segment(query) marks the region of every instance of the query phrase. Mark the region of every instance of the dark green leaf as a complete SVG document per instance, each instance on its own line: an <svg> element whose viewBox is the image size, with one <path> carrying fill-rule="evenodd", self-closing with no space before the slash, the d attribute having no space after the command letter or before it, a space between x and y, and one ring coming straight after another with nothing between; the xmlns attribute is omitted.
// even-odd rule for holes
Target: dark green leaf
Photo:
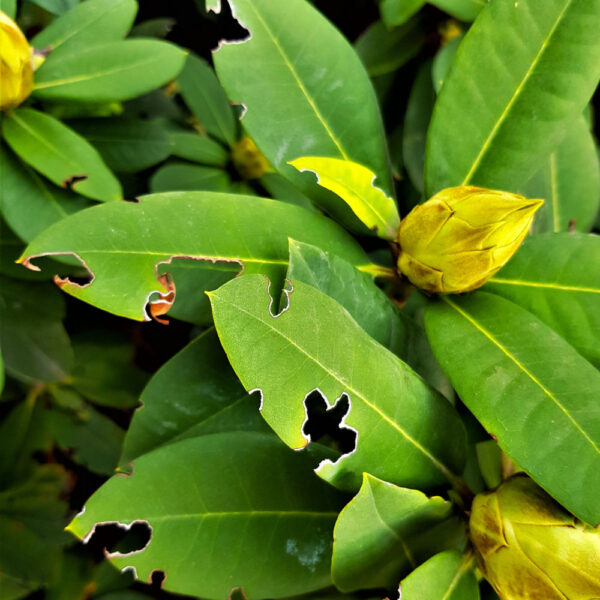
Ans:
<svg viewBox="0 0 600 600"><path fill-rule="evenodd" d="M586 0L548 0L542 6L535 0L500 0L487 3L459 48L451 72L446 80L437 102L428 136L426 175L428 196L449 186L473 184L491 188L514 190L526 182L544 159L560 141L570 123L584 110L600 79L600 3L590 3Z"/></svg>
<svg viewBox="0 0 600 600"><path fill-rule="evenodd" d="M168 157L170 153L169 135L156 121L147 121L136 119L93 119L68 123L73 128L97 149L109 168L117 172L137 172L159 163Z"/></svg>
<svg viewBox="0 0 600 600"><path fill-rule="evenodd" d="M246 272L261 272L274 279L282 279L288 264L288 237L316 245L368 270L371 266L365 254L355 241L338 226L321 215L281 202L248 196L202 192L185 192L143 197L139 203L111 203L86 209L56 224L44 232L27 248L23 260L49 253L76 253L96 276L90 285L82 287L70 282L62 282L62 289L79 298L116 314L139 320L148 320L145 309L149 296L156 291L167 293L169 289L157 281L156 265L159 265L159 275L169 270L165 263L175 257L243 264ZM167 224L163 218L167 213L170 217Z"/></svg>
<svg viewBox="0 0 600 600"><path fill-rule="evenodd" d="M448 42L437 54L434 59L432 69L432 79L434 88L436 93L439 93L444 81L448 75L451 66L459 46L463 39L463 35L459 35Z"/></svg>
<svg viewBox="0 0 600 600"><path fill-rule="evenodd" d="M333 489L317 479L311 471L312 462L305 454L291 452L271 434L239 432L196 437L165 446L136 460L133 475L112 477L86 504L86 510L71 523L69 530L83 538L98 522L115 521L126 524L141 520L146 521L152 529L152 538L144 551L126 555L113 555L112 561L120 568L133 565L140 580L147 582L153 569L164 570L167 576L163 584L167 590L217 600L227 597L234 588L241 587L253 599L287 597L330 586L330 563L333 525L340 505L340 499ZM180 557L194 556L194 569Z"/></svg>
<svg viewBox="0 0 600 600"><path fill-rule="evenodd" d="M561 335L585 357L600 367L600 273L597 267L600 263L600 237L594 235L572 234L539 234L528 237L513 259L486 285L485 290L498 294L524 307Z"/></svg>
<svg viewBox="0 0 600 600"><path fill-rule="evenodd" d="M425 0L381 0L380 9L382 19L388 28L402 25L425 5Z"/></svg>
<svg viewBox="0 0 600 600"><path fill-rule="evenodd" d="M14 20L16 18L17 6L16 0L0 0L0 10L7 14L10 18Z"/></svg>
<svg viewBox="0 0 600 600"><path fill-rule="evenodd" d="M203 136L196 133L178 131L169 133L170 147L171 155L208 165L224 167L229 159L229 154L222 145L207 136Z"/></svg>
<svg viewBox="0 0 600 600"><path fill-rule="evenodd" d="M64 45L65 52L71 52L86 46L124 38L133 23L137 10L137 2L133 0L86 0L72 9L45 28L31 40L31 45L39 49L51 48L55 52Z"/></svg>
<svg viewBox="0 0 600 600"><path fill-rule="evenodd" d="M332 576L336 586L344 592L368 588L393 588L404 574L409 572L431 556L446 549L464 546L466 541L465 525L458 517L452 516L452 504L438 496L429 498L419 491L395 486L365 473L359 494L341 511L335 526L332 566Z"/></svg>
<svg viewBox="0 0 600 600"><path fill-rule="evenodd" d="M235 143L237 136L237 125L235 116L229 101L214 72L205 61L194 55L190 55L187 59L183 70L177 79L177 84L186 103L198 121L199 125L206 130L206 132L231 146Z"/></svg>
<svg viewBox="0 0 600 600"><path fill-rule="evenodd" d="M596 408L600 390L600 373L557 334L526 310L496 295L478 292L468 297L444 297L427 308L425 321L428 335L437 358L462 400L508 455L556 499L579 518L593 524L600 523L600 506L597 501L600 491L600 414Z"/></svg>
<svg viewBox="0 0 600 600"><path fill-rule="evenodd" d="M476 18L486 3L486 0L427 0L433 5L462 21L470 22Z"/></svg>
<svg viewBox="0 0 600 600"><path fill-rule="evenodd" d="M217 331L231 363L247 390L260 390L262 395L262 415L282 439L293 449L305 447L310 440L303 430L306 417L304 400L312 392L318 389L331 407L344 394L348 396L350 408L343 422L346 429L354 430L358 436L356 449L335 462L324 461L316 472L334 485L349 490L359 489L363 471L400 485L428 488L455 480L453 473L462 470L464 455L464 429L450 404L433 390L401 360L376 342L354 321L346 310L331 298L302 282L292 281L293 290L289 295L289 307L275 317L271 311L268 282L262 276L248 275L236 279L210 294ZM378 436L368 435L377 429Z"/></svg>
<svg viewBox="0 0 600 600"><path fill-rule="evenodd" d="M22 159L59 186L69 187L81 195L97 200L105 201L122 199L122 191L119 182L107 167L98 153L87 141L61 122L46 114L32 109L23 108L6 115L3 121L3 132L6 142Z"/></svg>
<svg viewBox="0 0 600 600"><path fill-rule="evenodd" d="M56 15L60 15L65 13L76 7L80 0L29 0L34 4L35 4Z"/></svg>
<svg viewBox="0 0 600 600"><path fill-rule="evenodd" d="M67 51L52 53L36 72L34 89L33 93L36 97L48 100L70 100L91 102L125 100L133 98L157 88L177 76L185 61L186 53L176 46L163 41L136 39L132 40L108 42L85 47L75 52Z"/></svg>
<svg viewBox="0 0 600 600"><path fill-rule="evenodd" d="M123 470L128 470L131 461L161 446L184 439L220 432L249 430L266 431L268 427L260 416L256 400L248 395L235 376L219 343L214 329L210 329L187 346L160 369L149 382L140 399L141 407L135 414L127 434L120 463Z"/></svg>
<svg viewBox="0 0 600 600"><path fill-rule="evenodd" d="M226 192L231 190L230 179L226 171L221 168L209 167L183 163L172 163L162 167L154 174L150 180L150 189L153 193L177 191L194 191L205 190L219 192Z"/></svg>

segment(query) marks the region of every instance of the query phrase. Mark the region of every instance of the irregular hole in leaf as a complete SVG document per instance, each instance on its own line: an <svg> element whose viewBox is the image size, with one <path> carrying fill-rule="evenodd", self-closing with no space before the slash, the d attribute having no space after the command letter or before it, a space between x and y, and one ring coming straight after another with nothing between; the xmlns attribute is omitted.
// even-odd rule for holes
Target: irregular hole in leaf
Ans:
<svg viewBox="0 0 600 600"><path fill-rule="evenodd" d="M331 406L320 390L316 389L305 396L304 403L306 417L302 427L302 434L311 442L318 442L334 449L341 454L340 458L353 452L356 448L358 434L356 430L344 424L345 419L349 413L351 408L350 397L344 392Z"/></svg>
<svg viewBox="0 0 600 600"><path fill-rule="evenodd" d="M232 588L227 599L228 600L248 600L248 598L245 592L243 587L235 587L237 588Z"/></svg>
<svg viewBox="0 0 600 600"><path fill-rule="evenodd" d="M157 589L163 589L166 578L166 574L164 570L155 569L150 573L149 582L152 588Z"/></svg>
<svg viewBox="0 0 600 600"><path fill-rule="evenodd" d="M250 32L239 19L235 13L234 7L226 0L212 0L212 3L207 3L207 12L212 14L215 21L215 25L220 28L220 38L216 47L213 52L218 51L223 44L237 44L244 43L252 37Z"/></svg>
<svg viewBox="0 0 600 600"><path fill-rule="evenodd" d="M49 252L20 258L16 261L27 269L38 272L42 270L41 266L35 265L30 261L40 259L51 257L72 257L84 269L87 275L83 276L71 273L63 275L58 274L54 276L54 281L60 288L67 284L71 284L77 287L82 288L86 287L94 281L95 275L85 261L76 252ZM52 268L56 268L55 263Z"/></svg>
<svg viewBox="0 0 600 600"><path fill-rule="evenodd" d="M100 559L106 555L110 557L117 556L124 556L135 553L142 552L149 544L152 538L152 529L147 521L138 520L126 525L117 521L96 523L83 539L83 543L87 545L93 555Z"/></svg>
<svg viewBox="0 0 600 600"><path fill-rule="evenodd" d="M75 174L65 179L60 186L66 189L73 190L77 184L88 179L88 175L84 174L80 175Z"/></svg>

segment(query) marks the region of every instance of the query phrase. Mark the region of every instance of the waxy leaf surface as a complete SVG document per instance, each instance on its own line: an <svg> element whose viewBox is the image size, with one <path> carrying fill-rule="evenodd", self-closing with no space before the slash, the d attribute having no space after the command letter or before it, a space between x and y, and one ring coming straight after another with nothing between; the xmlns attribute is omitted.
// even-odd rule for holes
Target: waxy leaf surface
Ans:
<svg viewBox="0 0 600 600"><path fill-rule="evenodd" d="M428 306L425 317L426 328L435 354L462 400L508 455L554 498L581 519L593 525L600 523L600 505L597 500L600 494L600 412L597 405L600 392L600 373L560 336L528 311L499 296L479 292L469 297L446 297Z"/></svg>
<svg viewBox="0 0 600 600"><path fill-rule="evenodd" d="M458 49L452 69L445 82L435 108L428 136L426 168L426 187L428 197L446 187L471 184L496 189L512 190L526 182L567 131L568 124L584 110L600 79L600 3L583 0L549 0L541 4L536 0L496 0L486 4Z"/></svg>
<svg viewBox="0 0 600 600"><path fill-rule="evenodd" d="M429 557L450 547L465 545L465 527L458 517L452 517L452 504L438 496L429 498L420 491L395 486L365 473L360 491L339 515L334 531L332 574L335 585L342 591L350 591L368 588L393 588L403 575L414 569Z"/></svg>
<svg viewBox="0 0 600 600"><path fill-rule="evenodd" d="M307 0L232 0L231 5L234 15L250 34L247 40L234 44L222 44L214 56L217 73L231 100L245 105L244 127L274 167L306 190L315 189L310 177L299 175L286 163L301 156L327 156L358 162L373 171L377 177L376 185L390 196L392 188L381 118L376 97L364 67L348 41ZM337 214L351 216L345 205L333 197L327 196L325 208ZM260 65L265 65L257 78L256 70ZM293 26L288 25L293 14Z"/></svg>
<svg viewBox="0 0 600 600"><path fill-rule="evenodd" d="M331 406L344 394L348 396L350 408L343 422L343 427L354 429L358 435L356 449L334 463L325 460L317 471L320 476L342 489L359 489L364 471L400 485L428 488L454 481L454 474L462 469L464 457L464 432L462 424L450 404L431 388L401 360L371 338L337 302L312 287L292 280L293 291L289 295L289 307L275 318L271 312L268 280L260 275L247 275L230 282L210 295L216 327L231 364L247 390L260 389L262 394L262 416L291 448L302 448L310 441L302 430L306 418L304 399L317 389Z"/></svg>
<svg viewBox="0 0 600 600"><path fill-rule="evenodd" d="M339 493L312 474L313 461L307 455L290 451L272 434L239 431L204 436L180 441L140 457L135 461L133 474L129 477L115 476L99 489L86 504L86 510L78 515L68 528L79 537L85 537L98 522L115 521L126 525L143 519L152 529L152 536L145 550L127 555L113 555L112 562L119 568L134 566L139 580L148 581L153 569L165 571L164 588L173 592L219 600L228 596L234 588L242 587L251 598L280 598L309 592L330 585L330 567L333 525L341 504ZM183 557L193 557L194 569Z"/></svg>
<svg viewBox="0 0 600 600"><path fill-rule="evenodd" d="M600 365L600 268L600 236L564 233L536 235L528 237L513 259L485 286L485 290L502 296L524 307L557 332L585 357L596 365Z"/></svg>
<svg viewBox="0 0 600 600"><path fill-rule="evenodd" d="M187 258L208 261L223 261L243 265L246 272L261 272L275 279L282 279L288 266L288 238L298 239L338 254L356 265L370 265L366 255L357 243L337 225L323 216L286 203L249 196L222 194L211 192L176 192L143 197L139 203L109 203L79 212L47 229L28 246L21 260L46 254L76 254L94 275L93 282L82 287L72 282L60 282L62 289L74 296L110 312L133 319L146 320L145 306L152 292L168 293L168 288L157 280L157 275L170 271L168 263L172 258Z"/></svg>

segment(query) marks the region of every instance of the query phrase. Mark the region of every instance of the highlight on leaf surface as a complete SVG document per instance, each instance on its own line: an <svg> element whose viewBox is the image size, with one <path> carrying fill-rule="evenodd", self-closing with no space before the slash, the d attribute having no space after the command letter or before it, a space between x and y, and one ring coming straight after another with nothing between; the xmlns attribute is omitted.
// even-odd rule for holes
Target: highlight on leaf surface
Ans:
<svg viewBox="0 0 600 600"><path fill-rule="evenodd" d="M33 52L24 35L16 23L4 12L0 9L0 111L4 111L19 105L30 95L33 87Z"/></svg>
<svg viewBox="0 0 600 600"><path fill-rule="evenodd" d="M346 202L357 216L369 229L373 229L379 237L391 240L395 238L396 232L400 223L400 219L394 200L374 185L375 173L363 165L347 160L325 157L299 157L288 163L300 171L311 171L317 175L317 184L335 193Z"/></svg>
<svg viewBox="0 0 600 600"><path fill-rule="evenodd" d="M585 600L600 597L600 529L587 526L566 511L530 479L522 475L517 475L506 481L494 491L478 494L473 503L470 521L470 534L481 570L503 600Z"/></svg>
<svg viewBox="0 0 600 600"><path fill-rule="evenodd" d="M526 198L518 194L470 186L458 186L443 190L424 203L414 208L401 223L398 234L400 249L398 269L416 286L430 292L443 293L462 293L478 288L491 278L513 255L519 247L530 229L534 214L542 204L543 200Z"/></svg>

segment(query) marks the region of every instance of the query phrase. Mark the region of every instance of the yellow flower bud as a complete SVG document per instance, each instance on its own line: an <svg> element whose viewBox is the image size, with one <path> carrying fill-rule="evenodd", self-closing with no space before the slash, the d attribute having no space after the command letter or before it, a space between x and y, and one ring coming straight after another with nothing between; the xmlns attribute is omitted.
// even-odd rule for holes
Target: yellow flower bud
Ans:
<svg viewBox="0 0 600 600"><path fill-rule="evenodd" d="M234 144L232 151L232 160L235 167L238 172L243 179L257 179L269 171L269 163L251 138L246 136Z"/></svg>
<svg viewBox="0 0 600 600"><path fill-rule="evenodd" d="M469 291L481 286L489 279L512 257L529 231L535 211L543 204L543 200L531 200L517 194L469 186L460 186L443 190L424 203L415 207L401 222L398 235L400 250L398 269L416 286L430 292L447 293L459 293Z"/></svg>
<svg viewBox="0 0 600 600"><path fill-rule="evenodd" d="M0 11L0 110L6 110L18 106L30 95L33 85L32 50L17 24L2 11Z"/></svg>
<svg viewBox="0 0 600 600"><path fill-rule="evenodd" d="M494 491L479 494L473 502L470 520L470 535L481 571L503 600L592 600L600 598L600 530L588 527L568 513L530 479L522 475L516 475L503 483Z"/></svg>

